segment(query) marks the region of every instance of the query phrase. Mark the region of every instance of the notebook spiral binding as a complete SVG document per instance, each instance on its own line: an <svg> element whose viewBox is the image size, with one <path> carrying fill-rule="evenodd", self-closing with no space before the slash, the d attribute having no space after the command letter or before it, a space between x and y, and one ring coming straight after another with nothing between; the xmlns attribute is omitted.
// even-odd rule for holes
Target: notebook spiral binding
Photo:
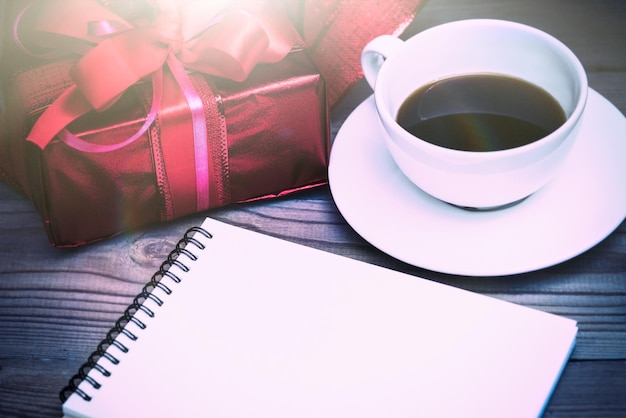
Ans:
<svg viewBox="0 0 626 418"><path fill-rule="evenodd" d="M122 333L132 341L136 341L139 337L124 328L131 321L141 329L145 329L148 325L133 316L140 309L150 317L154 317L154 312L142 303L148 299L153 300L159 307L165 302L151 292L158 287L167 295L171 294L172 290L164 284L160 282L163 277L167 276L175 283L181 283L181 279L169 270L171 266L175 265L185 272L189 271L189 267L177 258L183 253L191 261L195 261L198 257L186 247L191 244L201 251L206 248L202 242L194 237L195 233L199 233L210 239L214 236L201 227L192 227L186 231L183 237L178 243L141 291L134 299L121 316L74 376L70 380L67 386L62 389L59 395L62 402L65 402L74 392L87 402L91 401L92 397L78 387L81 382L86 381L95 389L101 388L101 383L87 374L93 369L97 370L104 377L109 377L112 372L97 363L101 357L107 358L114 365L118 364L120 360L106 351L111 346L115 346L123 353L127 353L130 349L115 339Z"/></svg>

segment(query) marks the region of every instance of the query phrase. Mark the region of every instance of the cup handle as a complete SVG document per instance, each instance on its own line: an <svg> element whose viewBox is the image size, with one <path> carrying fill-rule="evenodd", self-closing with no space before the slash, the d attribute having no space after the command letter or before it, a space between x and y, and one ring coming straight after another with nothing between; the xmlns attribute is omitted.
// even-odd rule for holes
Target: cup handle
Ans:
<svg viewBox="0 0 626 418"><path fill-rule="evenodd" d="M404 45L404 41L392 35L382 35L370 41L364 48L361 54L361 64L365 78L372 89L374 89L379 71L385 60L392 56Z"/></svg>

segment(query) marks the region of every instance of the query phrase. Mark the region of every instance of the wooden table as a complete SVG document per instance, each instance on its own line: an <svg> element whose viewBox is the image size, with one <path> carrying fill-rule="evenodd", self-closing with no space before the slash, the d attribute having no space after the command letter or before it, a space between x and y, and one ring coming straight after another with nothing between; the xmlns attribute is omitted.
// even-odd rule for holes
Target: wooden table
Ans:
<svg viewBox="0 0 626 418"><path fill-rule="evenodd" d="M0 184L0 373L0 416L57 416L61 414L58 392L82 363L188 227L199 224L206 214L200 214L169 224L128 234L99 244L73 250L59 250L50 247L40 220L32 205L5 185ZM589 251L569 261L541 271L503 278L473 278L443 275L404 264L377 250L355 233L338 212L327 187L320 188L273 201L234 206L210 212L217 219L328 251L370 262L576 319L580 327L578 343L546 410L545 416L574 417L626 416L626 224L622 224L612 235ZM626 112L626 2L619 0L429 0L410 30L411 34L442 22L474 17L504 18L534 25L560 38L579 56L588 72L590 85L616 105L622 112ZM351 110L371 93L362 82L333 110L333 135Z"/></svg>

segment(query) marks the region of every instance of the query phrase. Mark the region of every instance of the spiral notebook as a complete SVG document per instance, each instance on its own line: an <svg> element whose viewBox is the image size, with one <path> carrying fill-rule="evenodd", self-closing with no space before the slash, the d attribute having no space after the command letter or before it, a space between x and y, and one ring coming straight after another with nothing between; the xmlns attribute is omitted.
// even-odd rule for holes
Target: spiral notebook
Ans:
<svg viewBox="0 0 626 418"><path fill-rule="evenodd" d="M62 393L64 415L74 417L173 416L196 417L458 417L528 417L540 415L574 346L577 326L572 320L274 238L207 218L201 227L190 230Z"/></svg>

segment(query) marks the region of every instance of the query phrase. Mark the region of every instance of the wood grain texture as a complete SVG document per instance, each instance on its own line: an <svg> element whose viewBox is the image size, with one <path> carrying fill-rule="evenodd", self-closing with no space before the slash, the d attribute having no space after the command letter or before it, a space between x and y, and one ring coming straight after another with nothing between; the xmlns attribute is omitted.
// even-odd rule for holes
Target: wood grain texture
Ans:
<svg viewBox="0 0 626 418"><path fill-rule="evenodd" d="M104 242L72 250L60 250L50 247L39 217L31 204L4 184L0 184L0 417L57 417L61 415L58 393L80 366L164 259L187 228L198 225L207 214L200 214L148 229L129 233ZM374 248L353 231L335 207L328 186L271 201L235 205L207 213L218 219L295 242L572 318L578 321L580 330L577 345L545 413L548 417L626 417L626 241L626 223L622 225L605 240L587 252L571 260L544 270L510 277L472 278L430 272L398 261ZM579 56L588 72L590 85L615 104L622 112L626 112L626 51L623 45L626 38L626 2L618 0L429 0L408 33L414 33L442 22L475 17L504 18L534 25L560 38ZM361 82L332 112L332 136L353 108L372 92ZM218 276L228 273L217 269L213 273Z"/></svg>

